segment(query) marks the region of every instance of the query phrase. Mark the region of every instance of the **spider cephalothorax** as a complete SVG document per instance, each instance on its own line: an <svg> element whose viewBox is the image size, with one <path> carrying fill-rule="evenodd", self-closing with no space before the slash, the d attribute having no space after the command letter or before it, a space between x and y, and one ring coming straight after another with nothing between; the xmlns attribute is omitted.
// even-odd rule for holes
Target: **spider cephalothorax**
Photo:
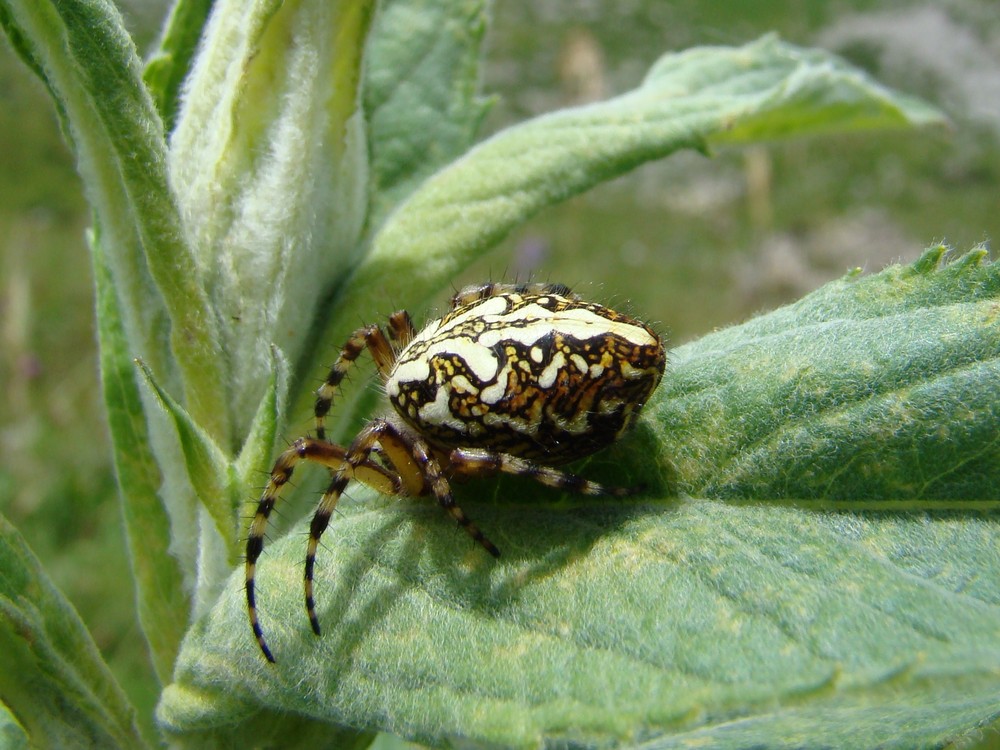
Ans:
<svg viewBox="0 0 1000 750"><path fill-rule="evenodd" d="M270 512L298 461L307 460L327 466L333 477L312 519L305 563L305 605L314 632L320 633L312 592L313 569L317 545L347 484L354 479L389 495L432 496L480 544L496 558L500 552L455 504L448 479L457 476L487 476L499 472L527 476L548 486L589 495L627 495L633 490L604 486L552 467L590 454L617 440L631 425L663 374L666 356L660 339L647 325L605 307L582 301L564 286L537 284L487 284L462 290L453 297L450 312L417 332L405 310L390 315L386 334L376 324L358 329L348 340L318 393L315 410L317 438L300 438L277 459L251 525L246 549L246 592L251 627L267 660L274 661L259 624L255 604L254 574ZM394 412L369 422L346 449L325 440L325 418L344 373L366 348L371 352Z"/></svg>

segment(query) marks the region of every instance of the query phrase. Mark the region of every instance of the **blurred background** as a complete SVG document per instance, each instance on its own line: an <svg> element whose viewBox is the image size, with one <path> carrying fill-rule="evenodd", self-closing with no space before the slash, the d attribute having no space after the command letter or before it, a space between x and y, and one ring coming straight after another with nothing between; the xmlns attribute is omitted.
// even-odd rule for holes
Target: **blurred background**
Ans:
<svg viewBox="0 0 1000 750"><path fill-rule="evenodd" d="M951 130L850 135L794 141L706 157L688 152L654 163L537 216L455 283L528 274L573 285L589 297L631 309L653 323L676 344L792 300L858 266L873 272L895 261L912 262L928 244L945 242L960 252L1000 236L1000 8L994 0L795 2L791 0L731 1L601 0L496 0L482 89L497 98L482 135L560 107L606 98L634 87L661 53L707 44L742 44L772 30L793 43L835 50L888 85L934 102L953 118ZM86 203L47 94L3 41L0 45L0 509L19 527L56 582L74 602L144 719L156 701L156 689L135 620L118 508L98 385L90 265L83 236L88 220ZM152 0L118 3L143 51L154 40L167 3ZM373 301L373 315L387 313L389 302Z"/></svg>

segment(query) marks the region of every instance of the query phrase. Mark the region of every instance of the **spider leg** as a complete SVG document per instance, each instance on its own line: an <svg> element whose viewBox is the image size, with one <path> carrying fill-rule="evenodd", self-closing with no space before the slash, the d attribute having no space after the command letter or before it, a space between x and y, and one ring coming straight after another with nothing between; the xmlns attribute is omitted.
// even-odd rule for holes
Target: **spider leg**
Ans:
<svg viewBox="0 0 1000 750"><path fill-rule="evenodd" d="M281 495L282 488L288 483L297 464L304 460L321 464L333 471L340 471L346 467L346 452L344 448L317 439L303 438L298 440L278 457L258 504L247 538L245 562L245 585L249 619L255 636L263 654L271 662L275 661L265 639L258 618L255 600L255 572L256 564L263 550L264 537L269 516ZM405 489L399 476L370 461L363 461L350 468L353 477L385 494L405 494Z"/></svg>
<svg viewBox="0 0 1000 750"><path fill-rule="evenodd" d="M495 557L499 557L499 551L455 503L449 484L443 474L440 465L427 443L417 436L402 433L397 427L384 419L375 419L363 428L346 452L343 465L335 475L323 496L311 522L305 563L304 580L305 603L312 630L319 636L321 629L315 609L313 579L316 554L321 537L327 527L338 502L357 467L366 465L370 455L379 444L384 454L399 472L403 487L429 488L440 504L470 536ZM401 466L396 463L407 453L412 461Z"/></svg>
<svg viewBox="0 0 1000 750"><path fill-rule="evenodd" d="M411 342L417 333L410 316L408 312L404 310L400 310L390 315L389 320L388 331L391 338L397 343L400 348L404 347Z"/></svg>
<svg viewBox="0 0 1000 750"><path fill-rule="evenodd" d="M331 407L333 399L340 385L351 366L366 348L370 351L379 373L383 380L387 378L395 360L395 354L391 345L382 330L376 325L370 325L355 330L341 349L338 357L328 374L324 382L317 391L314 412L317 438L325 441L325 418Z"/></svg>
<svg viewBox="0 0 1000 750"><path fill-rule="evenodd" d="M487 476L499 473L528 477L546 486L574 493L593 496L612 496L621 497L630 495L640 491L640 487L609 487L587 479L581 476L509 454L480 449L468 449L460 448L452 451L449 457L450 470L455 474L466 476Z"/></svg>
<svg viewBox="0 0 1000 750"><path fill-rule="evenodd" d="M500 551L465 514L455 502L449 483L443 473L440 463L434 456L428 444L422 438L414 438L411 447L413 457L419 466L422 466L428 483L440 506L449 513L466 532L495 558L500 558Z"/></svg>

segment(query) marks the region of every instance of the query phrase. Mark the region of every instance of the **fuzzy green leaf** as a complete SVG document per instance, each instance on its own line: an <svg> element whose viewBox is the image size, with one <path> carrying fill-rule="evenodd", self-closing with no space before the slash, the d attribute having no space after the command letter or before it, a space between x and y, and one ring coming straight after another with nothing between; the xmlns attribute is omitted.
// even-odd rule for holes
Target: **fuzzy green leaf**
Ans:
<svg viewBox="0 0 1000 750"><path fill-rule="evenodd" d="M185 459L188 478L200 501L215 522L219 536L229 543L230 564L234 563L238 554L235 548L237 512L243 493L226 455L211 438L171 396L157 384L153 374L145 364L137 361L145 382L161 408L167 413L174 425Z"/></svg>
<svg viewBox="0 0 1000 750"><path fill-rule="evenodd" d="M743 144L788 137L878 129L943 125L946 121L942 113L922 100L885 88L866 73L824 50L795 47L769 35L742 48L706 47L664 57L650 71L643 84L680 98L677 120L698 119L713 108L728 110L703 136L708 146Z"/></svg>
<svg viewBox="0 0 1000 750"><path fill-rule="evenodd" d="M374 501L335 522L317 572L323 637L312 636L301 604L302 534L293 534L275 545L258 570L264 621L279 663L265 664L245 623L241 576L234 576L217 608L190 633L178 664L177 683L166 688L158 716L172 731L247 720L260 710L289 711L352 726L372 726L435 744L455 735L507 747L575 742L584 747L694 730L724 733L733 718L782 729L763 745L793 733L805 745L820 743L831 716L868 716L866 723L844 725L842 746L866 744L866 733L878 716L889 734L903 732L912 723L952 737L991 717L1000 691L1000 622L998 519L914 515L831 515L763 504L743 507L691 499L672 505L630 503L572 508L510 503L487 507L466 502L466 509L502 547L505 557L496 564L456 533L437 508Z"/></svg>
<svg viewBox="0 0 1000 750"><path fill-rule="evenodd" d="M706 149L715 143L739 143L820 132L924 125L945 122L942 115L908 97L894 94L828 52L802 49L769 36L740 48L710 47L664 56L637 89L605 102L548 114L500 132L424 182L389 219L375 237L373 247L338 299L316 352L339 348L358 319L369 319L373 294L418 314L462 269L535 213L647 162L686 148ZM313 360L316 371L321 370L319 357Z"/></svg>
<svg viewBox="0 0 1000 750"><path fill-rule="evenodd" d="M915 107L909 97L897 96L827 52L799 48L770 36L740 48L713 47L667 55L658 62L639 88L609 101L548 114L499 133L426 182L386 225L355 281L363 288L367 280L378 276L389 297L424 302L473 258L538 211L649 161L685 148L706 148L712 141L750 141L732 136L747 122L755 140L825 131L925 124L944 121L926 105Z"/></svg>
<svg viewBox="0 0 1000 750"><path fill-rule="evenodd" d="M259 473L272 457L278 427L284 415L289 375L289 364L278 347L274 346L272 350L272 373L267 385L267 389L251 425L250 432L234 464L235 480L245 487L256 486L260 482L251 480L251 476L259 478Z"/></svg>
<svg viewBox="0 0 1000 750"><path fill-rule="evenodd" d="M134 346L145 352L147 359L158 368L168 372L169 357L164 356L169 335L169 324L163 304L140 251L141 242L130 212L126 190L113 163L106 155L113 150L102 130L100 118L80 87L70 84L78 74L63 69L72 65L62 58L61 21L45 2L22 5L0 0L0 20L16 51L48 88L63 126L63 131L79 158L80 169L99 224L103 226L104 243L111 256L108 260L122 304L126 331ZM64 102L61 91L64 87L78 97ZM143 315L139 317L130 314L139 308L139 299L143 302ZM91 151L102 158L91 158Z"/></svg>
<svg viewBox="0 0 1000 750"><path fill-rule="evenodd" d="M316 638L302 607L302 533L292 533L267 549L258 567L258 602L277 665L263 662L246 621L242 571L236 572L210 616L199 621L184 641L174 684L165 689L158 716L171 732L244 721L265 707L348 726L373 727L439 745L459 737L488 746L649 744L671 748L686 738L730 747L870 744L870 736L909 738L903 744L940 744L996 718L1000 693L1000 269L976 251L940 268L941 248L928 251L916 264L834 282L798 303L676 350L639 430L583 469L587 475L625 484L644 480L658 501L553 502L551 494L521 480L458 493L467 512L504 553L498 563L452 527L432 501L376 498L357 488L332 524L316 566L318 611L325 635ZM861 471L875 485L857 500L879 497L892 512L850 503L864 486L842 468L881 441L887 477ZM776 438L855 421L827 436L810 469L796 441ZM986 397L946 396L963 375L990 372L976 382ZM918 491L898 480L900 465L943 479ZM839 511L793 503L792 489L806 499L840 499ZM699 499L675 496L678 487L744 500ZM863 417L882 414L880 428L862 433ZM785 386L819 372L811 388Z"/></svg>
<svg viewBox="0 0 1000 750"><path fill-rule="evenodd" d="M479 68L488 11L486 0L435 0L428 2L393 0L382 4L373 30L365 64L365 108L369 122L373 201L370 224L378 228L387 213L433 172L462 154L471 144L489 104L478 96Z"/></svg>
<svg viewBox="0 0 1000 750"><path fill-rule="evenodd" d="M98 651L85 626L71 605L47 577L39 562L18 533L4 517L0 515L0 702L10 710L35 747L84 748L142 748L147 746L136 725L134 711Z"/></svg>
<svg viewBox="0 0 1000 750"><path fill-rule="evenodd" d="M189 608L183 585L183 577L176 560L168 551L171 537L170 522L158 494L162 481L161 471L154 456L133 360L125 334L118 301L99 235L96 231L91 239L96 295L96 315L100 348L101 382L111 436L114 462L120 490L127 544L136 591L138 615L157 675L163 684L168 681L187 624Z"/></svg>
<svg viewBox="0 0 1000 750"><path fill-rule="evenodd" d="M852 273L792 305L675 350L655 419L664 428L657 452L670 465L680 492L723 498L788 498L855 502L880 501L894 507L929 507L925 501L1000 501L1000 340L1000 265L985 263L985 250L976 250L941 268L945 247L933 247L911 266L895 266L869 278Z"/></svg>
<svg viewBox="0 0 1000 750"><path fill-rule="evenodd" d="M204 26L215 0L175 0L157 48L148 61L143 74L143 78L153 97L160 115L168 131L172 129L177 110L182 85L187 75Z"/></svg>

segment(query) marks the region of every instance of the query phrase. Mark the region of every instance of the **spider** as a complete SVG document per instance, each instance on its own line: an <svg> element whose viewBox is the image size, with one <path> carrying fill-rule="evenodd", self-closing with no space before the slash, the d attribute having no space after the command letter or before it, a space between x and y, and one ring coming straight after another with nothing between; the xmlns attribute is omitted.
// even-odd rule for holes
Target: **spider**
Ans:
<svg viewBox="0 0 1000 750"><path fill-rule="evenodd" d="M249 622L264 657L275 662L257 617L254 582L256 563L262 551L267 520L294 468L304 460L326 466L332 477L311 521L304 568L305 605L313 632L321 634L313 594L313 572L317 547L340 497L352 479L391 496L432 496L475 541L496 558L500 552L455 503L449 480L455 477L480 477L504 473L528 477L552 488L589 495L625 496L638 488L608 487L554 467L606 448L630 428L663 374L666 358L661 340L649 326L606 307L583 301L563 285L489 283L463 289L452 297L450 312L417 331L407 311L394 312L384 332L377 324L359 328L348 339L318 392L315 407L316 438L301 437L277 458L248 532L245 567ZM344 375L367 347L373 359L393 411L366 424L347 448L326 441L325 419Z"/></svg>

